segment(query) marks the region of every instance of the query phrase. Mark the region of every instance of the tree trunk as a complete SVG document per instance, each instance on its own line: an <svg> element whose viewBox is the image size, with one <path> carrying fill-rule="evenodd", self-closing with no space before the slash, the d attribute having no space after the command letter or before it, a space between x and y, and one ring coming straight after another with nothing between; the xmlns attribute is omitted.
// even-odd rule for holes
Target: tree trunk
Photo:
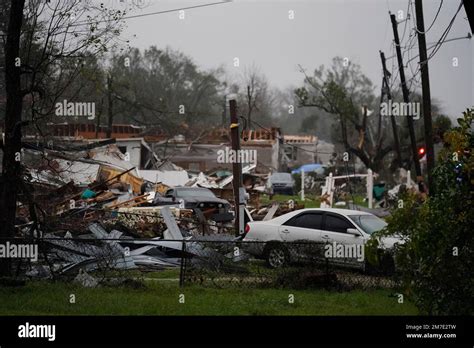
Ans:
<svg viewBox="0 0 474 348"><path fill-rule="evenodd" d="M0 230L0 243L4 243L13 236L16 214L17 189L20 187L19 182L21 175L21 164L20 160L21 148L21 132L22 96L20 76L20 67L19 56L20 38L25 0L11 0L9 22L7 32L7 38L5 48L5 72L6 92L5 135L2 175L3 183L0 206L1 213ZM0 275L5 276L11 276L11 265L10 260L2 258L0 261Z"/></svg>

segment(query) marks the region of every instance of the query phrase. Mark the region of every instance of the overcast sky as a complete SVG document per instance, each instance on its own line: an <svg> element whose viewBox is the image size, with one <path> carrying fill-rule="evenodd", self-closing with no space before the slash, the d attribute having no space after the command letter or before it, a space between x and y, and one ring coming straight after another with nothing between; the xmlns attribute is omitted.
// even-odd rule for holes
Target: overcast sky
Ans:
<svg viewBox="0 0 474 348"><path fill-rule="evenodd" d="M378 95L382 77L379 50L383 50L387 58L395 54L392 43L393 35L388 10L395 14L401 9L406 17L409 0L253 0L235 0L230 3L186 10L184 19L179 18L179 11L127 20L124 36L129 39L132 46L144 49L152 45L162 48L168 46L192 57L197 65L205 69L223 66L231 73L253 64L259 66L272 85L281 89L301 85L303 78L297 67L298 63L310 71L322 64L328 65L334 56L346 57L361 65L363 71L374 83ZM473 41L466 39L445 43L429 63L432 97L439 101L443 112L457 118L468 107L474 105L474 54ZM435 23L427 35L428 46L438 41L457 9L461 0L445 0ZM139 14L216 2L219 0L182 1L178 0L140 0L146 3L143 9L133 12ZM463 7L457 17L447 39L466 36L471 30ZM424 0L424 16L426 29L432 23L441 0ZM405 36L401 45L405 45L414 25L414 13L407 23ZM404 59L418 54L417 41L415 37L413 49L405 54ZM396 58L388 61L388 69L396 73ZM240 58L240 68L233 67L234 56ZM399 23L399 32L401 37L406 23ZM414 59L411 64L413 71L417 68L418 59ZM458 67L453 67L453 57L458 58ZM289 11L294 11L294 20L289 20ZM411 77L410 69L406 69L407 78Z"/></svg>

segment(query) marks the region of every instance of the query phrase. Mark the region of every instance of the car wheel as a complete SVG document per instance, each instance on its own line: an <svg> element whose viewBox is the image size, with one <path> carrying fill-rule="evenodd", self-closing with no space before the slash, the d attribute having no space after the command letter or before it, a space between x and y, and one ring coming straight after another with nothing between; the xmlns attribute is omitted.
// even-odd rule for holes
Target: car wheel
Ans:
<svg viewBox="0 0 474 348"><path fill-rule="evenodd" d="M284 246L277 244L272 244L268 246L265 254L266 256L267 265L272 268L279 268L285 266L289 261L289 257L288 252Z"/></svg>

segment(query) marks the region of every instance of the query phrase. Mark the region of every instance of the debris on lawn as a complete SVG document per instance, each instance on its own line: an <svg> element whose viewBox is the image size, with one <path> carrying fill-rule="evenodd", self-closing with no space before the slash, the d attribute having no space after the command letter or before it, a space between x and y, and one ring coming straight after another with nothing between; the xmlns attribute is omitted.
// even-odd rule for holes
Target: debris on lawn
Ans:
<svg viewBox="0 0 474 348"><path fill-rule="evenodd" d="M93 288L98 286L99 285L99 281L94 277L90 275L84 270L80 269L78 275L74 278L74 282L79 284L83 286L84 287L89 287Z"/></svg>

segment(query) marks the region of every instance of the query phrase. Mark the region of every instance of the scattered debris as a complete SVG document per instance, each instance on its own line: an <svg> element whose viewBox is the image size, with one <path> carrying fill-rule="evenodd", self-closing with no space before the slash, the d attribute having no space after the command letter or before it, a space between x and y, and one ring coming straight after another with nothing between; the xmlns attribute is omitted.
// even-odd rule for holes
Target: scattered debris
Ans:
<svg viewBox="0 0 474 348"><path fill-rule="evenodd" d="M40 244L40 256L38 261L18 266L26 277L35 278L67 277L87 287L97 286L101 279L95 275L109 271L120 272L124 270L161 270L180 266L184 257L197 265L206 262L211 254L216 264L225 258L237 263L248 258L246 254L234 254L232 250L216 250L199 242L202 241L235 240L233 182L232 172L224 168L206 173L189 170L183 170L168 160L161 161L141 139L140 144L153 154L146 159L147 169L141 169L140 161L130 160L112 140L98 142L60 143L53 146L25 145L24 164L28 185L28 197L20 197L18 208L17 236L23 238L35 238ZM270 173L256 172L257 164L242 167L243 178L242 182L248 196L245 221L262 220L266 221L291 211L304 208L308 199L298 202L291 197L285 202L262 203ZM349 176L329 176L324 186L317 188L314 180L309 189L315 192L322 189L322 196L316 195L323 205L345 206L364 209L351 205L349 180L359 180L367 175L354 174ZM382 203L388 199L394 199L405 189L417 189L407 173L402 173L404 182L400 185L378 192L385 197L380 200L376 215L387 214ZM186 199L173 194L180 190L186 190ZM207 196L198 196L198 191L206 191ZM123 146L132 146L122 139Z"/></svg>
<svg viewBox="0 0 474 348"><path fill-rule="evenodd" d="M81 269L78 274L74 279L74 282L79 284L85 287L93 288L98 286L99 285L99 281L94 277L90 275L85 271Z"/></svg>
<svg viewBox="0 0 474 348"><path fill-rule="evenodd" d="M273 217L278 209L280 205L278 202L274 202L271 207L268 211L264 218L263 217L263 221L267 221L273 218Z"/></svg>

